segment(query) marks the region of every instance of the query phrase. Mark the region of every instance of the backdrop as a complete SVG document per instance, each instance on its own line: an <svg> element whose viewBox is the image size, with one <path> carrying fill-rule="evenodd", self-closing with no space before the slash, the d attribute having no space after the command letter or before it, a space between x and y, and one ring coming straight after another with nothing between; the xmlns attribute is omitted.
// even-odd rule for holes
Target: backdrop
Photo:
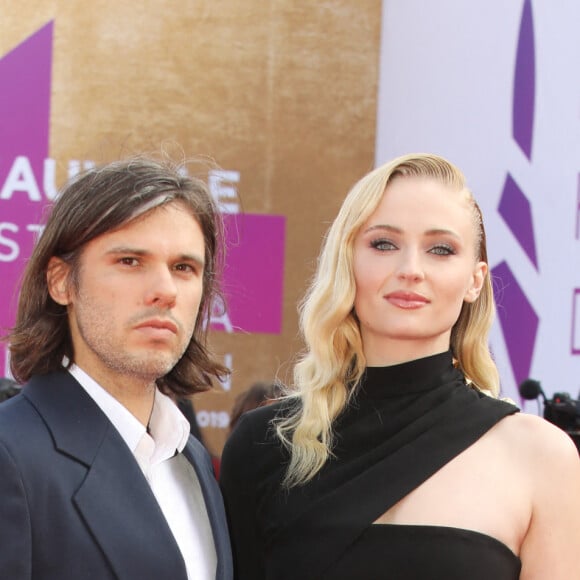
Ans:
<svg viewBox="0 0 580 580"><path fill-rule="evenodd" d="M323 234L350 186L376 164L410 151L432 151L448 157L463 169L485 215L499 314L490 342L501 373L504 394L518 400L517 385L528 377L540 380L546 392L567 391L577 397L580 345L580 269L577 262L580 231L580 79L575 72L580 61L580 5L574 0L531 1L395 0L258 1L196 0L153 1L136 7L107 0L82 3L24 0L18 3L3 2L0 34L0 327L12 325L19 275L40 228L42 212L66 178L86 166L143 151L168 150L178 157L200 156L207 161L196 165L225 213L230 248L225 276L228 315L212 321L212 346L233 370L232 378L218 390L194 398L198 420L213 451L219 453L225 440L233 397L257 380L285 379L301 343L297 335L296 306L312 273ZM5 350L1 349L0 369L7 369ZM538 412L535 403L526 403L525 411Z"/></svg>
<svg viewBox="0 0 580 580"><path fill-rule="evenodd" d="M198 420L214 453L219 453L227 435L229 412L235 395L256 380L286 379L292 357L302 347L297 335L296 305L311 275L323 234L352 183L373 166L374 157L381 15L380 0L283 1L192 0L154 1L138 4L101 0L83 2L23 0L17 3L3 1L0 30L0 325L4 330L12 324L19 277L39 230L43 210L66 178L86 166L139 152L168 150L178 157L203 156L209 162L197 165L225 213L230 246L225 276L228 316L213 321L211 339L214 349L233 370L232 378L220 390L194 398ZM0 370L7 371L5 347L0 350Z"/></svg>

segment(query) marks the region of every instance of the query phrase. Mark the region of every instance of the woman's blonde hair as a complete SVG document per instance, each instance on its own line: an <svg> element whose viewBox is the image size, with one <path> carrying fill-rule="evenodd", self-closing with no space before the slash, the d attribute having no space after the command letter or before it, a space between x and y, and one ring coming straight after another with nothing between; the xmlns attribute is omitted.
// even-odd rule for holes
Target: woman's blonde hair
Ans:
<svg viewBox="0 0 580 580"><path fill-rule="evenodd" d="M352 187L325 238L318 261L317 271L300 306L300 327L307 349L294 367L294 388L288 397L301 400L293 413L275 423L278 436L290 452L290 461L284 481L285 486L289 487L307 482L322 468L333 452L333 422L344 409L366 366L359 326L353 307L356 289L352 265L354 241L360 229L379 205L388 183L396 177L424 177L431 178L465 195L473 210L477 260L487 262L486 238L480 209L466 186L463 174L444 158L430 154L411 154L397 158L367 174ZM451 350L459 368L473 385L497 396L499 389L499 375L490 354L487 341L495 310L490 275L486 274L482 290L477 300L472 303L464 302L458 319L451 331Z"/></svg>

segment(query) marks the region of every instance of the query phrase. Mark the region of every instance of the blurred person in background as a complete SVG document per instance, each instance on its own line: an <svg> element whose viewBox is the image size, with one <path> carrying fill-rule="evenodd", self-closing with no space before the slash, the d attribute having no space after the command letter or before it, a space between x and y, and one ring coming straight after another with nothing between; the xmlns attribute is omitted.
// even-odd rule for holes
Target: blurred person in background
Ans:
<svg viewBox="0 0 580 580"><path fill-rule="evenodd" d="M18 384L13 380L9 378L5 377L6 378L0 378L0 402L4 401L14 396L20 392L20 388Z"/></svg>
<svg viewBox="0 0 580 580"><path fill-rule="evenodd" d="M257 381L244 391L238 394L234 402L231 413L229 429L231 433L237 424L243 414L253 409L275 402L280 396L282 392L281 384L275 382Z"/></svg>

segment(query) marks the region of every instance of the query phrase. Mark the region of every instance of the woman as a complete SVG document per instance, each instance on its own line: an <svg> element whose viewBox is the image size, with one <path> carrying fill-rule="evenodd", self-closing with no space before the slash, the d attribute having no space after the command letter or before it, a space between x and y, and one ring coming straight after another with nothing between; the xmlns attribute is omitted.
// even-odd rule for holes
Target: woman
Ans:
<svg viewBox="0 0 580 580"><path fill-rule="evenodd" d="M580 539L580 460L569 436L540 418L517 413L517 407L497 399L500 379L486 344L494 310L482 215L459 170L440 156L420 154L401 157L369 173L352 188L326 238L315 278L301 308L301 326L307 350L295 368L295 388L283 402L246 414L230 438L222 456L222 485L229 517L239 580L443 579L448 580L567 580L580 577L576 554Z"/></svg>

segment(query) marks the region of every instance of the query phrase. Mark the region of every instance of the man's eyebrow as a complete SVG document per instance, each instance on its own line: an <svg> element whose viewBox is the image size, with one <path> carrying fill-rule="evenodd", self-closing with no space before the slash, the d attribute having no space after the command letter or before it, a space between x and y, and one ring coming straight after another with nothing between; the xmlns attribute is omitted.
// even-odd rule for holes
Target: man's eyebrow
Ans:
<svg viewBox="0 0 580 580"><path fill-rule="evenodd" d="M202 267L206 264L204 258L198 255L194 254L182 254L178 257L177 261L192 262L196 263L200 266Z"/></svg>
<svg viewBox="0 0 580 580"><path fill-rule="evenodd" d="M115 246L107 250L106 254L132 254L136 255L143 256L151 254L151 252L147 250L129 246Z"/></svg>

